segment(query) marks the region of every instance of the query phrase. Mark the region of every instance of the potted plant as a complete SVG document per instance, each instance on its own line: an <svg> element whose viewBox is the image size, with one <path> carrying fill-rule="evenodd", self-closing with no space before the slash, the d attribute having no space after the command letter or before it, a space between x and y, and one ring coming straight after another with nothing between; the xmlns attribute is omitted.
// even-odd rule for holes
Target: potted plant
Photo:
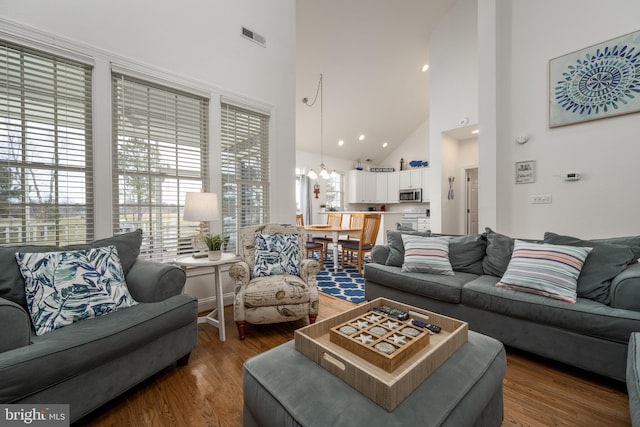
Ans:
<svg viewBox="0 0 640 427"><path fill-rule="evenodd" d="M220 234L206 234L204 237L204 241L209 249L208 255L209 260L219 260L221 257L222 251L221 249L224 242L224 237Z"/></svg>
<svg viewBox="0 0 640 427"><path fill-rule="evenodd" d="M321 212L325 212L326 210L326 206L327 208L326 204L321 204L320 206L320 210Z"/></svg>

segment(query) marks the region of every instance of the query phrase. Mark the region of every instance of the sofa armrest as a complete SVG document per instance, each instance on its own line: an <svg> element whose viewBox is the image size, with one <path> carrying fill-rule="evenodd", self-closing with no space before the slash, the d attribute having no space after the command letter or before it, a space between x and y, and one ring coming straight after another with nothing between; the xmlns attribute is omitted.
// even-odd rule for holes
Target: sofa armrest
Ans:
<svg viewBox="0 0 640 427"><path fill-rule="evenodd" d="M229 269L229 275L236 283L236 289L240 286L245 286L249 283L250 277L250 273L249 268L247 262L241 261L231 265Z"/></svg>
<svg viewBox="0 0 640 427"><path fill-rule="evenodd" d="M635 332L630 335L628 346L626 373L626 382L629 399L629 406L632 426L636 427L640 426L640 333Z"/></svg>
<svg viewBox="0 0 640 427"><path fill-rule="evenodd" d="M305 259L301 261L300 271L300 275L307 285L312 286L317 286L317 275L321 269L321 266L319 262L313 259Z"/></svg>
<svg viewBox="0 0 640 427"><path fill-rule="evenodd" d="M31 329L30 316L21 306L4 298L0 298L0 325L4 325L0 330L0 353L17 348L30 345Z"/></svg>
<svg viewBox="0 0 640 427"><path fill-rule="evenodd" d="M384 265L386 264L386 261L389 255L390 250L389 246L385 245L377 245L372 248L371 255L373 262Z"/></svg>
<svg viewBox="0 0 640 427"><path fill-rule="evenodd" d="M182 293L186 280L186 273L177 266L170 264L138 259L129 272L126 277L126 282L129 290L134 299L138 302L158 302Z"/></svg>
<svg viewBox="0 0 640 427"><path fill-rule="evenodd" d="M610 287L611 307L636 311L640 311L640 263L633 263L613 279Z"/></svg>

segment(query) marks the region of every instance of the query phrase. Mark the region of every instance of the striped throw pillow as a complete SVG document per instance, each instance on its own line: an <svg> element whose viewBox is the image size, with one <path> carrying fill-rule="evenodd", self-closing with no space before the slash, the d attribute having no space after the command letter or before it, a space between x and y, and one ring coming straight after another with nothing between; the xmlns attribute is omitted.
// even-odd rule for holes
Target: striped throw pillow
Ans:
<svg viewBox="0 0 640 427"><path fill-rule="evenodd" d="M449 275L454 275L449 259L449 239L441 237L425 237L413 235L401 234L404 246L404 261L402 267L402 271L409 272L425 272L434 274Z"/></svg>
<svg viewBox="0 0 640 427"><path fill-rule="evenodd" d="M514 249L505 274L496 285L497 286L535 294L575 304L577 297L577 280L586 259L592 248L587 247L567 246L531 243L515 240Z"/></svg>

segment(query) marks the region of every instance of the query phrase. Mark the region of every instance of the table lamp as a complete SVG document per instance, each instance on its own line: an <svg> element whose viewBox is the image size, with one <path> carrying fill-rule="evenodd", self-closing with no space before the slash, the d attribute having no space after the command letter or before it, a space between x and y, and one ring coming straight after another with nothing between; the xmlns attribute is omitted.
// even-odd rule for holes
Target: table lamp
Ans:
<svg viewBox="0 0 640 427"><path fill-rule="evenodd" d="M193 238L192 244L194 248L198 250L198 253L193 255L196 258L208 256L205 250L207 246L204 241L204 235L206 230L205 223L207 221L220 220L218 202L218 198L216 193L202 192L186 192L183 220L188 221L199 221L199 232Z"/></svg>

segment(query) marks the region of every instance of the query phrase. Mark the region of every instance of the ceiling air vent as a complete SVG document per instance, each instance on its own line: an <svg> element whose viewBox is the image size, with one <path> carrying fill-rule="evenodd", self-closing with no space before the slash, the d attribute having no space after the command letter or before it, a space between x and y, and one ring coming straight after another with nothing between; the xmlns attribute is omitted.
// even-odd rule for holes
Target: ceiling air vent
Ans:
<svg viewBox="0 0 640 427"><path fill-rule="evenodd" d="M242 27L242 36L264 47L266 47L266 39L262 36L245 27Z"/></svg>

